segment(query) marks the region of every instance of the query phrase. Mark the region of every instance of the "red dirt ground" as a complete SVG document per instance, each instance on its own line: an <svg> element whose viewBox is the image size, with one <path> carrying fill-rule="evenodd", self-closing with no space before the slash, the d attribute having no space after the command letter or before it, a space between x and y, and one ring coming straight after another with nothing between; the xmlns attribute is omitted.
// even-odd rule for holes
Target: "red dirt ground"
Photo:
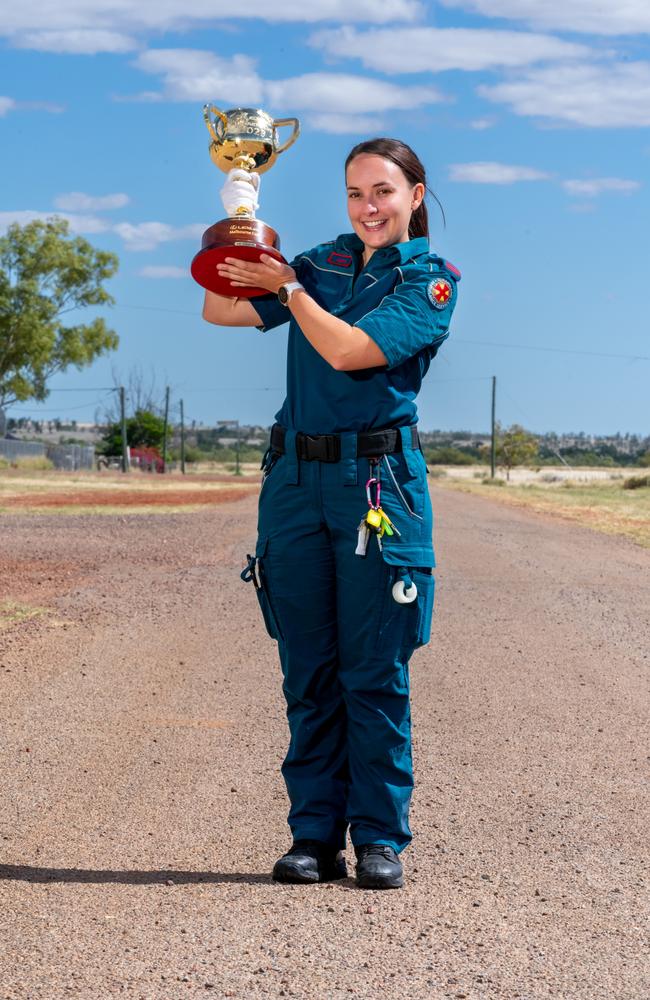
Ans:
<svg viewBox="0 0 650 1000"><path fill-rule="evenodd" d="M240 487L217 490L139 491L107 490L89 490L74 492L27 494L8 497L2 500L2 507L56 507L80 506L84 507L109 506L130 507L157 506L215 505L240 499L251 495L251 488Z"/></svg>

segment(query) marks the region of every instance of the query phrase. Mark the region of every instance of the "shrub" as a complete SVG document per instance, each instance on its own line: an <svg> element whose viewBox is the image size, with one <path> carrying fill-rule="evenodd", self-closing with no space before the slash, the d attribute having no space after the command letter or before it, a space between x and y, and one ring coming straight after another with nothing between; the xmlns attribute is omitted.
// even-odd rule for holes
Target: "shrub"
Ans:
<svg viewBox="0 0 650 1000"><path fill-rule="evenodd" d="M502 487L506 486L506 480L497 477L493 478L486 477L482 479L482 485Z"/></svg>
<svg viewBox="0 0 650 1000"><path fill-rule="evenodd" d="M630 477L624 481L622 485L624 489L632 490L634 489L650 487L650 474L643 476L636 476Z"/></svg>
<svg viewBox="0 0 650 1000"><path fill-rule="evenodd" d="M24 471L44 471L54 469L54 464L50 459L44 456L25 456L18 457L12 461L12 467Z"/></svg>

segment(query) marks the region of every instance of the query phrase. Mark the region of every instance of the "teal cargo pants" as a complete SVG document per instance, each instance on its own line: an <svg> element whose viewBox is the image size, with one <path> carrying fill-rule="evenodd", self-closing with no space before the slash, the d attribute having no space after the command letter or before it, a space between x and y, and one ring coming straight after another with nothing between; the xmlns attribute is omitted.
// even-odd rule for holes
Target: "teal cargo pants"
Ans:
<svg viewBox="0 0 650 1000"><path fill-rule="evenodd" d="M370 474L368 458L356 458L356 434L342 434L342 456L339 462L299 461L295 453L295 432L287 431L285 454L267 452L260 500L257 549L242 577L254 582L268 632L278 642L291 742L282 769L291 805L288 820L294 839L313 838L342 850L349 826L352 844L386 843L400 853L411 840L408 816L413 780L408 662L414 650L429 640L434 591L431 509L423 455L412 447L409 428L402 433L403 451L381 458L381 504L401 535L383 536L383 551L371 536L365 558L355 554L358 524L368 511L365 486ZM401 578L414 581L419 594L414 602L400 605L393 597L393 585Z"/></svg>

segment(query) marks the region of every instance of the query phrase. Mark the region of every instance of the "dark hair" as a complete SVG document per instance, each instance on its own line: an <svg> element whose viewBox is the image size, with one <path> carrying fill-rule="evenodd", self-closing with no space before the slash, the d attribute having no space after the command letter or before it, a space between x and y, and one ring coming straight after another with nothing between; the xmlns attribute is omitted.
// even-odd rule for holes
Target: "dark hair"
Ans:
<svg viewBox="0 0 650 1000"><path fill-rule="evenodd" d="M401 169L407 180L413 186L418 183L424 184L426 191L430 193L440 207L444 224L445 220L444 210L436 195L428 188L426 180L426 172L423 164L413 150L405 143L396 139L383 137L367 140L356 145L350 152L345 162L345 172L353 159L362 154L378 155L393 162ZM424 199L418 208L413 213L410 220L408 234L411 239L418 237L429 237L428 211Z"/></svg>

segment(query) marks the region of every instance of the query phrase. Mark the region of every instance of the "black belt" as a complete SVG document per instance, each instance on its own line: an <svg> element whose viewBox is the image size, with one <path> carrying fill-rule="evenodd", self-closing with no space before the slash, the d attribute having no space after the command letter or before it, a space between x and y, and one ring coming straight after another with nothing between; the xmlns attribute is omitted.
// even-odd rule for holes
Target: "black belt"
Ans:
<svg viewBox="0 0 650 1000"><path fill-rule="evenodd" d="M338 462L341 457L341 434L310 435L299 432L296 435L296 450L298 458L305 461ZM402 440L400 430L395 428L388 428L384 430L357 432L357 457L373 457L402 451ZM274 424L271 429L270 448L281 454L285 453L285 442L286 430L281 424ZM412 448L421 449L417 428L414 424L410 428Z"/></svg>

